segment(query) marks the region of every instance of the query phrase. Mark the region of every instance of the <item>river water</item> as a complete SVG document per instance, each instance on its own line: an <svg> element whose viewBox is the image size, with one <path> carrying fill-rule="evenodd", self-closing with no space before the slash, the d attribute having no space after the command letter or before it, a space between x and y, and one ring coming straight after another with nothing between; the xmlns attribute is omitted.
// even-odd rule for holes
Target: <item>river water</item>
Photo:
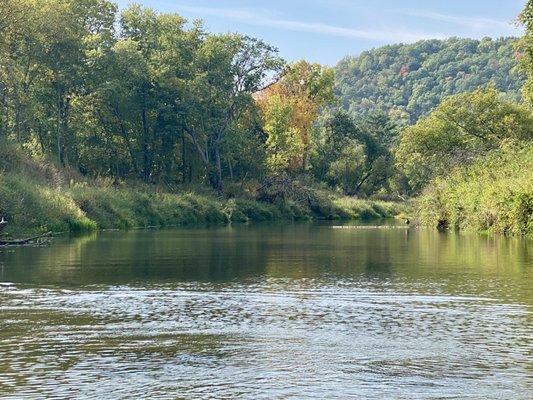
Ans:
<svg viewBox="0 0 533 400"><path fill-rule="evenodd" d="M66 398L103 399L139 398L182 399L529 399L533 398L533 242L524 239L467 235L391 227L355 226L340 228L327 224L294 224L149 231L105 232L79 238L57 238L50 247L0 249L0 397L9 399Z"/></svg>

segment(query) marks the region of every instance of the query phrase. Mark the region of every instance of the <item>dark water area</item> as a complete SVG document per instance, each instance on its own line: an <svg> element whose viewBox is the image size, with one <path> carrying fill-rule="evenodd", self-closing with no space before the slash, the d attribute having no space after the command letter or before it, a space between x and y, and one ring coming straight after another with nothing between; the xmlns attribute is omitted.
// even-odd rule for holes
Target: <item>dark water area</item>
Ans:
<svg viewBox="0 0 533 400"><path fill-rule="evenodd" d="M118 399L122 398L201 399L326 399L533 399L533 240L461 234L392 227L353 226L341 228L326 224L295 224L150 231L104 232L77 238L57 238L50 247L0 249L0 398L17 399L57 398Z"/></svg>

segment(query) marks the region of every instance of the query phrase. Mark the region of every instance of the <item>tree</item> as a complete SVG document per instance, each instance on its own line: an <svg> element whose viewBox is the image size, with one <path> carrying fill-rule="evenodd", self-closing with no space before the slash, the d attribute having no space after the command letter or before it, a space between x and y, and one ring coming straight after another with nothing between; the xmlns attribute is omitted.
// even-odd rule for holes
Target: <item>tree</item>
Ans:
<svg viewBox="0 0 533 400"><path fill-rule="evenodd" d="M522 69L528 74L529 78L524 85L523 90L522 88L524 98L532 104L533 104L533 0L528 0L528 1L523 11L520 16L520 21L524 24L526 29L524 34L517 46L518 49L517 54Z"/></svg>
<svg viewBox="0 0 533 400"><path fill-rule="evenodd" d="M268 155L267 160L267 165L272 173L288 172L295 169L294 161L301 153L304 148L304 144L302 140L302 136L299 130L291 125L294 111L291 104L283 101L280 95L274 95L268 99L265 105L264 126L264 130L268 136L266 143Z"/></svg>
<svg viewBox="0 0 533 400"><path fill-rule="evenodd" d="M377 111L383 112L404 125L413 124L421 117L426 115L448 96L474 90L491 83L500 91L505 92L510 99L520 100L520 89L524 81L523 75L514 71L517 64L517 55L514 48L515 38L497 39L484 38L480 40L452 38L444 40L426 40L411 44L390 45L367 51L356 57L347 57L340 61L335 68L337 77L335 86L342 108L355 118Z"/></svg>
<svg viewBox="0 0 533 400"><path fill-rule="evenodd" d="M345 112L339 111L328 119L321 130L319 144L313 158L313 170L316 177L320 180L326 180L333 186L339 186L346 194L355 195L371 195L384 186L393 172L393 161L389 148L385 145L390 139L385 133L392 127L386 123L382 126L373 124L377 121L384 122L379 119L366 119L357 123Z"/></svg>
<svg viewBox="0 0 533 400"><path fill-rule="evenodd" d="M208 174L211 185L220 190L223 184L222 151L225 137L246 110L253 106L252 94L261 90L267 85L269 76L281 70L283 62L277 55L277 50L259 40L234 34L208 36L199 48L194 61L194 76L187 86L187 107L184 128L197 150Z"/></svg>
<svg viewBox="0 0 533 400"><path fill-rule="evenodd" d="M276 83L270 86L258 96L258 103L264 115L269 113L269 106L278 104L278 102L270 102L271 97L279 96L290 106L291 110L289 123L292 128L293 134L297 132L301 136L300 140L303 146L300 153L290 162L294 171L298 169L303 171L307 169L311 151L313 146L312 139L312 129L322 108L332 103L334 99L333 89L335 77L333 69L325 67L319 64L312 64L305 61L299 61L287 67L282 76Z"/></svg>
<svg viewBox="0 0 533 400"><path fill-rule="evenodd" d="M405 172L415 193L424 187L434 176L445 174L456 166L468 164L489 151L498 148L505 140L530 141L533 137L533 116L529 108L503 99L494 87L454 96L444 101L428 116L421 119L414 125L405 129L396 155L398 168Z"/></svg>

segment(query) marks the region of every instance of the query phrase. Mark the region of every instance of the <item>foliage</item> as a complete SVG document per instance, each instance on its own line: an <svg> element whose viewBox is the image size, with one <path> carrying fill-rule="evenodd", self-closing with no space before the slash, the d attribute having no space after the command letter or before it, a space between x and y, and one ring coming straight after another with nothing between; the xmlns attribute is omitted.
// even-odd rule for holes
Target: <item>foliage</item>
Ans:
<svg viewBox="0 0 533 400"><path fill-rule="evenodd" d="M7 233L85 231L100 229L175 226L238 223L254 221L294 220L343 218L390 217L404 210L400 204L366 201L351 202L347 199L338 202L339 198L326 191L313 187L308 180L300 186L292 180L289 186L285 181L282 185L284 200L273 194L281 187L264 189L254 196L242 194L238 197L220 196L217 192L204 188L162 188L138 182L118 185L109 179L86 180L78 174L60 169L42 159L31 159L20 150L8 144L0 147L0 214L9 221ZM369 214L360 210L382 209L386 211ZM265 190L269 191L271 197L265 195Z"/></svg>
<svg viewBox="0 0 533 400"><path fill-rule="evenodd" d="M96 223L87 217L77 206L70 196L59 190L44 185L40 185L30 178L20 174L15 173L6 175L0 173L0 214L9 221L9 228L21 232L42 232L53 231L57 232L72 231L83 231L96 229Z"/></svg>
<svg viewBox="0 0 533 400"><path fill-rule="evenodd" d="M277 82L269 86L257 96L257 102L262 112L264 120L264 129L268 136L267 143L271 152L270 164L276 172L280 170L298 172L307 170L311 152L314 146L311 134L313 126L322 108L335 100L333 90L335 75L332 69L316 64L311 64L305 61L300 61L287 67L282 76ZM275 144L280 138L288 145L287 152L280 156L280 146ZM274 120L277 120L278 129L272 132Z"/></svg>
<svg viewBox="0 0 533 400"><path fill-rule="evenodd" d="M270 170L274 173L287 172L291 168L297 168L294 161L300 156L304 146L300 130L291 124L294 110L290 103L283 101L279 95L274 95L265 100L264 109L264 130L268 136L266 143L268 154L267 162Z"/></svg>
<svg viewBox="0 0 533 400"><path fill-rule="evenodd" d="M259 40L235 34L218 35L206 33L199 23L189 24L178 14L159 14L148 8L133 5L118 14L116 5L107 0L21 0L11 7L2 5L0 52L0 90L0 136L20 143L33 152L55 158L60 166L77 168L83 174L93 176L111 176L117 179L137 179L156 184L167 181L204 182L220 189L225 177L236 178L259 170L257 163L235 161L236 155L244 149L261 148L265 144L257 141L260 125L257 120L252 94L262 89L284 66L275 49Z"/></svg>
<svg viewBox="0 0 533 400"><path fill-rule="evenodd" d="M390 147L395 135L393 125L389 124L387 119L376 115L367 118L356 122L345 112L339 111L324 122L318 133L319 138L315 153L312 160L314 174L317 179L327 181L330 185L340 187L346 194L355 195L369 195L375 193L384 186L393 173L393 162Z"/></svg>
<svg viewBox="0 0 533 400"><path fill-rule="evenodd" d="M526 82L522 90L524 98L532 104L533 104L533 0L528 0L524 9L520 16L520 20L525 26L525 33L517 45L517 54L520 60L520 67L527 73L529 78Z"/></svg>
<svg viewBox="0 0 533 400"><path fill-rule="evenodd" d="M500 91L505 93L511 98L517 100L523 81L522 76L514 71L519 54L515 54L513 46L515 39L495 39L485 38L481 40L452 38L445 40L428 40L406 45L402 44L386 46L364 52L356 57L347 57L336 65L336 91L339 96L342 108L355 117L364 114L379 111L386 113L394 119L405 123L413 123L436 107L443 99L451 95L471 91L491 83Z"/></svg>
<svg viewBox="0 0 533 400"><path fill-rule="evenodd" d="M404 171L414 192L421 190L435 176L446 175L455 167L469 164L489 151L497 148L505 141L511 139L519 141L530 142L533 138L533 114L530 108L503 99L493 87L457 95L444 100L429 116L421 118L416 124L404 130L396 156L398 167Z"/></svg>
<svg viewBox="0 0 533 400"><path fill-rule="evenodd" d="M434 226L440 223L458 229L469 229L519 235L533 235L533 169L533 149L532 145L514 145L508 143L501 148L490 152L487 156L477 161L471 166L458 168L447 177L436 178L425 190L418 201L419 214L423 223Z"/></svg>
<svg viewBox="0 0 533 400"><path fill-rule="evenodd" d="M528 232L530 187L511 168L526 167L532 138L532 4L529 0L520 18L527 30L523 39L468 39L430 40L408 45L387 46L344 59L334 69L302 60L286 66L275 48L260 40L233 33L215 34L207 32L200 22L187 22L182 16L133 5L121 10L109 0L2 0L0 8L0 214L12 221L16 229L61 230L240 222L253 220L384 217L396 213L398 206L357 199L370 197L384 199L416 195L423 190L428 203L445 194L441 211L455 216L448 218L454 226L489 226L496 231ZM512 194L503 191L506 177L494 171L501 196L480 185L477 192L507 202L500 207L486 201L496 215L493 224L475 222L477 208L458 205L452 185L474 191L470 170L483 182L489 181L480 169L485 159L489 170L507 171ZM531 75L523 90L525 103L517 102L523 78L517 70ZM509 142L520 149L521 161L509 159ZM450 212L463 206L464 218ZM430 197L431 190L438 190L438 197ZM435 211L432 205L421 209Z"/></svg>

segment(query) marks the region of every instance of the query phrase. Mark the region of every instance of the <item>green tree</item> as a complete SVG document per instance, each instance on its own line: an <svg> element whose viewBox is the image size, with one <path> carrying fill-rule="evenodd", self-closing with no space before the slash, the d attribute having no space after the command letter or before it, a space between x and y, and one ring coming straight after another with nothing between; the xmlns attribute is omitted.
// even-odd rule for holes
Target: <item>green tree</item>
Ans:
<svg viewBox="0 0 533 400"><path fill-rule="evenodd" d="M390 142L393 135L390 131L392 126L382 120L376 116L356 123L347 113L340 111L328 119L321 130L316 151L313 158L313 171L317 179L327 181L333 186L339 186L346 194L355 195L370 195L375 193L386 184L393 172L393 160L389 149L386 144Z"/></svg>
<svg viewBox="0 0 533 400"><path fill-rule="evenodd" d="M268 84L267 79L281 69L283 62L277 55L277 50L259 40L234 34L208 36L199 48L194 61L194 77L187 85L187 107L184 128L192 141L203 163L212 186L217 189L221 189L223 184L222 150L225 137L242 115L254 105L253 94L261 90Z"/></svg>
<svg viewBox="0 0 533 400"><path fill-rule="evenodd" d="M304 148L301 134L297 128L291 126L294 111L291 104L283 101L280 95L274 95L268 99L265 106L264 125L264 130L268 136L266 143L268 153L267 162L269 170L274 173L289 172L295 168L294 161L301 153Z"/></svg>
<svg viewBox="0 0 533 400"><path fill-rule="evenodd" d="M339 62L335 68L337 77L335 86L343 109L347 111L355 118L377 111L383 112L404 125L412 124L438 106L440 102L449 96L477 89L491 83L500 91L505 92L510 99L520 100L520 89L524 81L523 75L515 72L517 61L514 46L517 40L513 38L499 39L484 38L480 40L452 38L444 40L426 40L411 44L390 45L364 52L357 57L347 57Z"/></svg>
<svg viewBox="0 0 533 400"><path fill-rule="evenodd" d="M493 88L489 88L454 96L444 101L428 116L421 119L414 125L404 130L396 156L398 168L405 172L415 193L424 187L434 176L448 173L454 167L467 164L499 146L506 140L531 141L532 137L533 116L529 108L506 100Z"/></svg>
<svg viewBox="0 0 533 400"><path fill-rule="evenodd" d="M528 74L529 78L524 85L523 90L524 98L532 104L533 104L533 0L528 0L528 1L523 11L520 16L520 21L525 25L525 33L518 44L518 50L517 54L520 60L520 64L523 70Z"/></svg>

